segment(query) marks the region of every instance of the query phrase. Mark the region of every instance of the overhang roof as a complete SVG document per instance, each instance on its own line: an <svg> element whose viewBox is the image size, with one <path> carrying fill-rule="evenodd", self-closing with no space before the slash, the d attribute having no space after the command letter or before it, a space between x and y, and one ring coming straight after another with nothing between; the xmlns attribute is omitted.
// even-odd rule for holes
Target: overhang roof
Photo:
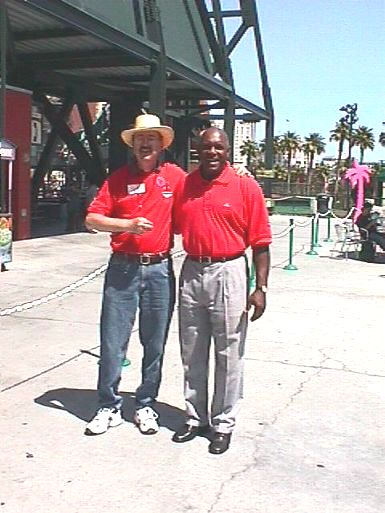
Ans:
<svg viewBox="0 0 385 513"><path fill-rule="evenodd" d="M116 98L129 95L147 100L152 67L158 60L161 50L159 45L151 41L141 20L145 15L143 8L144 3L133 0L116 0L112 3L81 0L5 0L9 21L8 54L8 82L12 85L64 97L69 87L78 91L84 101L110 101ZM209 46L194 2L175 2L171 0L163 0L159 3L161 10L160 14L165 35L167 90L167 101L176 104L188 101L197 103L207 100L225 100L233 95L230 85L212 76ZM268 119L267 111L237 96L236 105L255 114L258 119ZM183 23L179 32L175 29L176 20L171 18L177 6L179 10L176 14ZM173 32L166 30L171 23L173 27ZM118 13L125 16L125 20L119 19Z"/></svg>

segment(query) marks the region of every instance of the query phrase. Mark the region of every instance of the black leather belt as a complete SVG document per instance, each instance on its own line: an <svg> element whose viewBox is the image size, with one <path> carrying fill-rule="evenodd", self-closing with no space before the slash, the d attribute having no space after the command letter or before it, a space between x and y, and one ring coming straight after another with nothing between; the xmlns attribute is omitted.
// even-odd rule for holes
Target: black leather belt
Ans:
<svg viewBox="0 0 385 513"><path fill-rule="evenodd" d="M243 253L242 253L230 256L225 256L221 257L217 256L213 257L209 256L200 256L188 255L188 259L202 263L209 264L213 263L230 261L239 258L245 254Z"/></svg>
<svg viewBox="0 0 385 513"><path fill-rule="evenodd" d="M127 254L118 252L113 254L118 256L127 260L128 261L136 262L142 265L149 265L159 263L168 258L171 255L167 252L155 254Z"/></svg>

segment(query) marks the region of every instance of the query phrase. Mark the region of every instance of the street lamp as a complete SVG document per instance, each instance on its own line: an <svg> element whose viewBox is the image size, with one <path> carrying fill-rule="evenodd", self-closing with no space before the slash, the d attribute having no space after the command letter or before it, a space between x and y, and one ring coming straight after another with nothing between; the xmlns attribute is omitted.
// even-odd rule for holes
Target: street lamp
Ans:
<svg viewBox="0 0 385 513"><path fill-rule="evenodd" d="M340 121L348 125L348 150L347 167L351 165L351 157L353 142L353 136L352 138L353 130L353 126L358 120L357 111L358 107L356 103L352 104L348 104L340 108L339 110L347 114L341 118ZM347 210L350 206L350 191L349 184L347 181Z"/></svg>

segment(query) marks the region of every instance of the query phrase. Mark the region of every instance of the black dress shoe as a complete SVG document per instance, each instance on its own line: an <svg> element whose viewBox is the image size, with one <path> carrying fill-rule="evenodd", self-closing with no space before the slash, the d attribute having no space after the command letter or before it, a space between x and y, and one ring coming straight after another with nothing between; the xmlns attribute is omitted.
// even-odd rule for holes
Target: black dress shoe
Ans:
<svg viewBox="0 0 385 513"><path fill-rule="evenodd" d="M206 425L204 426L193 426L186 423L181 429L174 433L172 439L174 442L181 443L187 442L195 438L196 436L205 434L209 432L210 427Z"/></svg>
<svg viewBox="0 0 385 513"><path fill-rule="evenodd" d="M228 449L230 445L231 437L231 433L222 433L216 432L209 446L209 452L212 454L221 454L228 450Z"/></svg>

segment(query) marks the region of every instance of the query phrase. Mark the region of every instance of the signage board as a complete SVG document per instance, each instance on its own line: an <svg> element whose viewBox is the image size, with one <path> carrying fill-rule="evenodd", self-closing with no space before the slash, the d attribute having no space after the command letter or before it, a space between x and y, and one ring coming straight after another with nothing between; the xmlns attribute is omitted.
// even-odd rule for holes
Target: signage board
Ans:
<svg viewBox="0 0 385 513"><path fill-rule="evenodd" d="M0 213L0 264L4 264L8 263L12 261L12 214L4 213Z"/></svg>
<svg viewBox="0 0 385 513"><path fill-rule="evenodd" d="M15 160L16 156L16 145L9 141L5 139L0 139L0 159L3 160L9 160L11 161Z"/></svg>
<svg viewBox="0 0 385 513"><path fill-rule="evenodd" d="M42 118L41 114L32 112L31 127L31 144L36 145L41 145L42 143Z"/></svg>

